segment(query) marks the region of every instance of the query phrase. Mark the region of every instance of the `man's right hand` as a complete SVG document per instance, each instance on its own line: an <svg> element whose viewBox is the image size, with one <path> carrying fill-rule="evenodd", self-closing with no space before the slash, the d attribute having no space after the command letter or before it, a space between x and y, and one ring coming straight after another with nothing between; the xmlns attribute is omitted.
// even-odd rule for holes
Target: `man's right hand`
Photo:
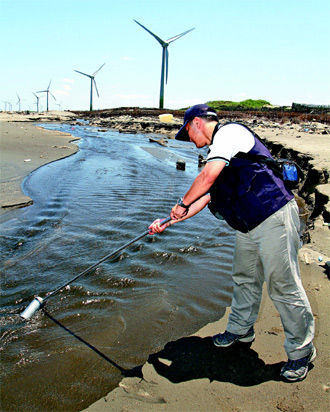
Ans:
<svg viewBox="0 0 330 412"><path fill-rule="evenodd" d="M165 229L171 225L171 223L170 221L163 224L162 225L162 221L165 219L156 219L149 227L149 235L153 235L157 233L162 233Z"/></svg>

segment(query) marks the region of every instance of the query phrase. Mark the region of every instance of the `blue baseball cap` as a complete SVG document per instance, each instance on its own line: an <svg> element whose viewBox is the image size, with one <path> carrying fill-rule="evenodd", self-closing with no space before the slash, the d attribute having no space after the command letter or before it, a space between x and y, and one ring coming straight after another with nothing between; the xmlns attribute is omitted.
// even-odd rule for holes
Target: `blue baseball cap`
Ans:
<svg viewBox="0 0 330 412"><path fill-rule="evenodd" d="M217 121L218 119L216 111L205 104L198 104L193 106L186 110L184 117L184 123L175 137L176 140L187 141L191 140L190 139L186 128L187 123L192 120L196 117L202 117L213 116Z"/></svg>

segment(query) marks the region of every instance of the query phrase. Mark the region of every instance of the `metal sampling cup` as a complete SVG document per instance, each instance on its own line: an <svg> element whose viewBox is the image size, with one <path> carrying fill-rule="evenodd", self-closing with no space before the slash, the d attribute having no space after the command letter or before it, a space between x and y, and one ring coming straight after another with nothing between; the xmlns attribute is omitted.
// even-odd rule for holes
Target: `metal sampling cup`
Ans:
<svg viewBox="0 0 330 412"><path fill-rule="evenodd" d="M20 315L23 319L28 320L42 307L44 302L42 298L40 297L36 297L26 308Z"/></svg>

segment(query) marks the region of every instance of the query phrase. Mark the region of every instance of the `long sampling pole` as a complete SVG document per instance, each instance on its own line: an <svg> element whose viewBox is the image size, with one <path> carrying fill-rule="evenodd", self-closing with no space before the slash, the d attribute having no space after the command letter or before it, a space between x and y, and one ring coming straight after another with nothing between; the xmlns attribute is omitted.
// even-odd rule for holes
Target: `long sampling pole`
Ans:
<svg viewBox="0 0 330 412"><path fill-rule="evenodd" d="M143 238L149 234L149 230L146 231L129 241L121 247L105 256L100 260L86 269L82 272L77 275L69 281L49 293L46 297L42 298L38 296L33 299L33 300L20 315L24 320L29 320L38 310L44 306L46 301L50 298L58 293L67 286L77 280L77 279L90 272L94 269L100 264L114 256L123 250L137 241ZM161 222L161 226L171 220L170 216L169 216Z"/></svg>

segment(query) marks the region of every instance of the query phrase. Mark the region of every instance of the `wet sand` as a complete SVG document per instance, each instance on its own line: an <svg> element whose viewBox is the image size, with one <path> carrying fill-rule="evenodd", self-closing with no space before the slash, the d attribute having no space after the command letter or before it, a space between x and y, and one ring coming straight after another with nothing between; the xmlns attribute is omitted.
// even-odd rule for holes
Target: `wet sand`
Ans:
<svg viewBox="0 0 330 412"><path fill-rule="evenodd" d="M244 355L237 348L237 353L215 351L210 347L209 337L225 329L229 308L219 321L205 326L194 335L167 345L162 353L156 354L142 368L145 381L138 378L125 378L116 389L90 406L87 411L101 412L110 410L117 411L261 411L323 411L329 408L330 373L329 350L329 282L324 270L324 262L330 260L329 227L325 226L322 217L315 220L315 228L311 234L311 242L303 247L300 252L300 260L303 283L311 303L316 322L316 334L314 342L318 352L314 365L304 382L289 384L277 380L278 372L286 357L283 347L284 334L279 317L268 296L264 293L259 317L255 326L256 332L256 340ZM2 120L0 115L1 149L0 167L1 173L1 199L2 213L15 205L23 205L32 200L22 194L20 187L22 179L33 170L48 162L73 154L78 149L71 141L73 137L36 128L32 123L13 123ZM322 167L329 169L328 145L323 145L328 136L305 136L297 138L297 134L283 127L281 133L276 129L267 128L268 138L275 140L284 139L284 144L290 147L298 146L299 151L311 155L317 164L322 158ZM316 147L314 138L320 139L323 149ZM329 188L327 183L323 189L326 193ZM317 261L319 256L323 258L322 262Z"/></svg>

